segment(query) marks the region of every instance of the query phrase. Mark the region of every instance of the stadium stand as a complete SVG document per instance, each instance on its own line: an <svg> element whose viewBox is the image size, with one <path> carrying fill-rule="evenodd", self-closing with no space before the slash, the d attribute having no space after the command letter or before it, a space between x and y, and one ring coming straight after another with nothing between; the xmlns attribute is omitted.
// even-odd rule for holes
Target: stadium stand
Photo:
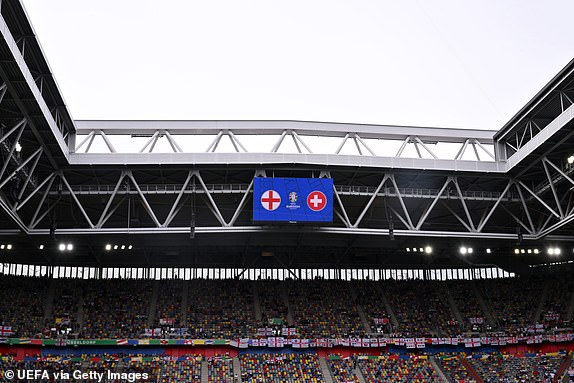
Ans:
<svg viewBox="0 0 574 383"><path fill-rule="evenodd" d="M545 356L541 355L533 356L516 357L511 355L499 353L495 353L486 356L480 359L470 359L470 363L474 369L484 381L485 383L508 382L531 382L550 383L554 377L561 362L562 358L555 356Z"/></svg>
<svg viewBox="0 0 574 383"><path fill-rule="evenodd" d="M473 286L472 286L474 282L468 281L446 281L446 288L451 295L456 306L463 319L463 323L461 323L460 329L468 331L481 332L485 326L488 320L488 316L481 306L479 299L476 295Z"/></svg>
<svg viewBox="0 0 574 383"><path fill-rule="evenodd" d="M351 295L349 282L318 280L314 281L300 281L288 283L289 295L289 301L294 311L294 319L302 337L331 338L361 336L365 331L358 315L357 308Z"/></svg>
<svg viewBox="0 0 574 383"><path fill-rule="evenodd" d="M285 293L286 291L284 283L277 283L277 281L269 281L263 280L258 283L258 288L262 317L262 321L259 325L264 326L269 325L275 319L279 319L281 323L288 324L288 308L285 301L287 297Z"/></svg>
<svg viewBox="0 0 574 383"><path fill-rule="evenodd" d="M81 335L86 338L103 338L107 337L126 338L139 337L145 330L149 313L149 304L152 293L152 282L147 280L115 280L109 283L93 280L82 281L81 287L84 305L84 323Z"/></svg>
<svg viewBox="0 0 574 383"><path fill-rule="evenodd" d="M173 321L173 326L180 327L182 324L182 312L184 281L173 280L166 283L159 283L158 302L156 306L156 311L154 319L154 328L162 327L161 319Z"/></svg>
<svg viewBox="0 0 574 383"><path fill-rule="evenodd" d="M160 364L159 382L164 383L189 383L187 382L197 383L201 383L201 365L200 358L196 358L195 356L186 356L186 360L168 360Z"/></svg>
<svg viewBox="0 0 574 383"><path fill-rule="evenodd" d="M235 373L233 369L233 360L228 356L224 355L222 356L216 356L208 358L208 382L211 383L229 382L230 383L234 382L235 377Z"/></svg>
<svg viewBox="0 0 574 383"><path fill-rule="evenodd" d="M519 335L527 333L527 327L532 326L535 322L534 318L536 306L540 301L544 284L544 280L540 278L529 277L506 280L502 280L494 282L485 280L477 282L486 301L490 304L492 313L498 329L512 335Z"/></svg>
<svg viewBox="0 0 574 383"><path fill-rule="evenodd" d="M542 305L540 313L540 318L536 318L541 322L544 323L546 329L556 328L570 325L568 318L568 309L572 296L571 292L574 291L574 282L573 278L563 277L553 278L546 281L548 287L548 291Z"/></svg>
<svg viewBox="0 0 574 383"><path fill-rule="evenodd" d="M443 371L446 377L450 383L475 383L476 381L469 370L466 368L465 364L461 362L461 358L465 358L466 354L462 353L458 354L448 354L442 353L436 356L437 363Z"/></svg>
<svg viewBox="0 0 574 383"><path fill-rule="evenodd" d="M189 283L189 291L187 313L187 323L191 332L190 336L197 338L230 338L246 337L256 332L256 321L254 311L252 288L248 281L226 280L218 281L194 280Z"/></svg>
<svg viewBox="0 0 574 383"><path fill-rule="evenodd" d="M9 335L24 337L64 338L124 338L155 337L235 339L258 336L258 327L267 326L270 319L280 320L277 329L289 325L287 304L292 307L295 332L288 334L264 334L264 336L281 335L291 338L333 338L374 337L392 334L405 337L456 337L471 332L477 336L490 334L523 335L553 333L559 327L569 329L570 321L543 321L546 314L556 312L567 313L571 299L573 286L565 276L534 280L518 278L488 282L476 282L499 326L473 325L470 319L477 318L488 321L476 298L472 281L383 281L336 281L330 280L296 281L196 280L189 281L167 280L159 282L156 306L152 308L153 280L88 280L28 278L0 276L1 298L0 324L11 328ZM379 291L384 291L398 320L399 328L392 328L390 322L382 326L374 321L390 319ZM542 301L544 283L558 287L547 289L540 316L546 327L534 329L535 307ZM454 319L453 309L441 292L448 288L463 319L463 325ZM262 321L256 319L253 291L258 291L262 309ZM366 332L358 312L361 306L373 333ZM187 289L187 305L183 307L183 292ZM145 332L162 328L161 334ZM161 320L168 320L167 324L161 325Z"/></svg>
<svg viewBox="0 0 574 383"><path fill-rule="evenodd" d="M394 331L406 337L417 337L429 335L440 337L449 335L453 333L458 329L458 325L454 316L444 298L439 295L437 291L438 286L435 282L413 281L398 281L394 283L389 283L385 285L385 291L392 307L399 322L399 329ZM424 294L419 293L424 290Z"/></svg>
<svg viewBox="0 0 574 383"><path fill-rule="evenodd" d="M381 356L375 359L359 360L359 367L368 383L381 383L385 382L402 383L441 383L440 377L426 357L397 355L390 354L390 355Z"/></svg>
<svg viewBox="0 0 574 383"><path fill-rule="evenodd" d="M44 302L47 291L48 280L39 278L28 278L5 276L0 277L0 325L12 327L11 333L2 335L16 335L24 337L32 337L42 329L42 324L44 316Z"/></svg>
<svg viewBox="0 0 574 383"><path fill-rule="evenodd" d="M353 286L357 293L357 302L363 309L373 332L380 334L390 334L392 331L392 326L389 313L386 312L385 306L382 301L380 286L382 284L372 281L354 281Z"/></svg>
<svg viewBox="0 0 574 383"><path fill-rule="evenodd" d="M242 354L240 359L243 383L314 383L325 382L319 367L317 355L312 354Z"/></svg>
<svg viewBox="0 0 574 383"><path fill-rule="evenodd" d="M337 383L359 383L359 379L355 371L356 361L351 360L351 358L347 358L345 359L330 359L328 364L330 372L333 378L333 381Z"/></svg>

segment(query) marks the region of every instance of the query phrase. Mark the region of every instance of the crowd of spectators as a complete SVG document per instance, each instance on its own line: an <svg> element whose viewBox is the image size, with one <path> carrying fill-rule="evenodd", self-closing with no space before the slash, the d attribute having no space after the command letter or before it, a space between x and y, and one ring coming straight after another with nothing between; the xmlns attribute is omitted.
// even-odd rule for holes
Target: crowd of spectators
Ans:
<svg viewBox="0 0 574 383"><path fill-rule="evenodd" d="M46 337L62 336L59 328L72 329L64 335L85 338L139 338L149 329L159 328L161 319L170 319L169 325L183 332L174 332L173 336L193 338L218 338L231 339L256 337L259 329L277 321L279 330L283 326L296 329L288 336L303 338L361 338L388 335L408 338L431 337L454 337L471 331L480 334L491 332L511 336L532 335L538 309L547 331L562 326L574 293L574 283L566 276L551 279L533 278L519 278L482 281L363 281L313 280L293 281L202 280L182 281L55 279L1 276L0 281L0 325L13 328L7 336L31 338L40 334ZM398 326L391 326L391 318L382 298L383 293L396 317ZM368 334L359 314L361 308L371 329ZM257 321L255 291L258 295L261 320ZM479 295L483 298L490 315L484 312L479 302ZM471 319L483 321L484 325L476 325ZM155 284L158 300L152 299ZM461 323L455 319L460 314ZM486 323L491 316L494 321Z"/></svg>
<svg viewBox="0 0 574 383"><path fill-rule="evenodd" d="M462 362L462 358L466 358L466 354L463 353L459 354L441 354L436 356L437 363L443 371L445 376L450 383L475 383L476 381L469 370L467 369L466 364Z"/></svg>
<svg viewBox="0 0 574 383"><path fill-rule="evenodd" d="M321 383L325 381L316 353L243 353L238 356L241 371L234 371L233 360L228 354L206 357L196 354L173 356L163 354L145 355L135 352L112 354L45 354L40 357L28 357L18 360L14 354L0 354L0 381L28 382L17 376L13 379L4 376L4 371L33 370L46 371L51 375L49 380L33 379L38 382L55 382L53 373L60 371L71 372L75 370L120 373L148 373L146 381L164 383L201 383L203 361L208 383L235 383L241 381L245 383ZM526 356L496 353L471 357L464 353L435 355L436 362L450 383L477 383L464 365L469 365L485 383L551 383L564 359L564 355L549 355L543 354ZM364 356L352 355L346 358L332 355L326 360L333 383L359 383L361 374L366 383L441 383L440 374L426 354L387 354L378 356ZM572 375L573 365L564 371L565 376ZM117 379L110 382L126 381Z"/></svg>
<svg viewBox="0 0 574 383"><path fill-rule="evenodd" d="M159 383L201 383L201 361L195 357L190 357L184 360L168 360L161 363L161 367L159 375Z"/></svg>
<svg viewBox="0 0 574 383"><path fill-rule="evenodd" d="M418 337L431 336L440 337L449 336L459 332L459 326L451 310L445 297L438 290L438 284L441 282L434 282L415 280L413 281L405 281L389 282L383 285L384 291L397 318L399 326L394 332L406 337Z"/></svg>
<svg viewBox="0 0 574 383"><path fill-rule="evenodd" d="M487 314L483 310L471 282L463 281L446 281L446 286L463 320L460 327L462 331L481 332L488 324Z"/></svg>
<svg viewBox="0 0 574 383"><path fill-rule="evenodd" d="M233 359L225 355L221 356L216 356L208 358L208 383L232 383L235 381L234 374L233 363Z"/></svg>
<svg viewBox="0 0 574 383"><path fill-rule="evenodd" d="M275 319L279 319L284 324L288 324L288 307L285 302L286 294L285 286L281 283L277 283L277 281L261 280L263 281L258 282L258 287L262 319L261 326L267 325Z"/></svg>
<svg viewBox="0 0 574 383"><path fill-rule="evenodd" d="M154 323L153 328L158 328L161 324L161 320L164 319L173 320L173 326L178 327L182 326L182 312L183 290L185 286L185 282L180 280L173 280L166 283L159 283L157 304L154 319Z"/></svg>
<svg viewBox="0 0 574 383"><path fill-rule="evenodd" d="M293 281L288 284L289 294L289 301L294 313L294 321L302 338L330 338L353 337L364 335L365 331L360 319L356 305L352 297L350 282L326 280L316 280L314 281Z"/></svg>
<svg viewBox="0 0 574 383"><path fill-rule="evenodd" d="M324 382L323 376L319 368L318 357L314 354L243 354L239 356L242 375L242 383L319 383Z"/></svg>
<svg viewBox="0 0 574 383"><path fill-rule="evenodd" d="M359 361L359 366L367 383L440 383L442 382L440 377L430 362L426 357L422 357L414 356L408 357L390 354L390 355L381 356L377 359L368 359Z"/></svg>
<svg viewBox="0 0 574 383"><path fill-rule="evenodd" d="M540 355L528 357L517 357L507 354L495 353L481 359L470 359L470 363L478 375L483 379L484 383L518 383L522 382L535 383L551 383L562 360L560 356L550 356Z"/></svg>
<svg viewBox="0 0 574 383"><path fill-rule="evenodd" d="M109 282L94 280L85 280L81 286L84 304L83 308L84 314L83 327L79 336L86 338L138 338L145 330L149 313L149 306L152 295L152 281L144 280L116 280Z"/></svg>
<svg viewBox="0 0 574 383"><path fill-rule="evenodd" d="M328 363L331 375L335 383L359 383L359 379L356 372L356 362L350 358L346 358L342 359L330 359Z"/></svg>
<svg viewBox="0 0 574 383"><path fill-rule="evenodd" d="M490 311L495 321L495 327L506 334L519 336L527 333L527 328L535 324L535 314L537 306L541 299L544 284L544 280L536 277L495 280L485 280L476 282L480 289L484 299L490 307Z"/></svg>
<svg viewBox="0 0 574 383"><path fill-rule="evenodd" d="M48 317L44 322L43 334L48 334L51 336L56 336L68 333L69 329L76 334L80 331L80 325L77 321L79 312L80 295L82 280L64 279L54 284L54 291L53 306Z"/></svg>
<svg viewBox="0 0 574 383"><path fill-rule="evenodd" d="M568 307L572 298L572 291L574 291L574 279L573 279L567 275L562 275L562 276L548 280L548 293L542 303L542 308L540 318L538 318L540 322L544 323L546 328L557 328L567 326L571 326L571 322L568 322L568 317L567 313Z"/></svg>
<svg viewBox="0 0 574 383"><path fill-rule="evenodd" d="M190 338L223 338L232 339L252 336L256 333L257 325L254 310L253 290L249 281L233 280L194 280L189 282L187 313L187 326L190 331Z"/></svg>
<svg viewBox="0 0 574 383"><path fill-rule="evenodd" d="M373 281L354 281L354 287L357 294L357 298L356 302L361 306L366 316L372 331L381 334L388 334L392 333L392 325L390 315L386 310L382 297L382 293L380 289L380 283Z"/></svg>
<svg viewBox="0 0 574 383"><path fill-rule="evenodd" d="M45 306L44 303L49 280L41 278L2 276L0 279L0 325L12 328L12 335L16 335L24 337L33 337L42 330ZM4 337L9 334L3 334Z"/></svg>

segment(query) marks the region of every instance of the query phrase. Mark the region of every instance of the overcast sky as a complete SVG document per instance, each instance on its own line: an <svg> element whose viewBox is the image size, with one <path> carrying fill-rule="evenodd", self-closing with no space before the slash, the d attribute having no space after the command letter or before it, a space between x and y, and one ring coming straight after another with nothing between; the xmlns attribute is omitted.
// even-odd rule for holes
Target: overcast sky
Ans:
<svg viewBox="0 0 574 383"><path fill-rule="evenodd" d="M74 119L285 119L490 129L498 129L574 57L574 35L571 29L574 1L460 1L402 1L331 0L327 1L219 0L191 1L106 0L90 1L66 0L23 0L60 88Z"/></svg>

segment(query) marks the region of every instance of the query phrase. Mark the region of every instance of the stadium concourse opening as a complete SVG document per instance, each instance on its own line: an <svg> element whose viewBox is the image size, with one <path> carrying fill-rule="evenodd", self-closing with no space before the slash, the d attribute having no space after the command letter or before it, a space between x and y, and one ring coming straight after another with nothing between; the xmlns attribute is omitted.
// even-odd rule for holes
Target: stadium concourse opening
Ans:
<svg viewBox="0 0 574 383"><path fill-rule="evenodd" d="M20 0L5 0L0 2L0 365L0 381L229 382L324 383L427 382L556 382L573 377L574 253L574 64L572 60L506 124L496 131L300 121L75 121L69 112Z"/></svg>

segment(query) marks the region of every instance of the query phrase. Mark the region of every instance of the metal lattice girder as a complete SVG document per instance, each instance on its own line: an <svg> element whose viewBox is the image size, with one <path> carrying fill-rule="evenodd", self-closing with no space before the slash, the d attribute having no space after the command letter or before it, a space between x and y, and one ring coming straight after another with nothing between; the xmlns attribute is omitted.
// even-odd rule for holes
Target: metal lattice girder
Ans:
<svg viewBox="0 0 574 383"><path fill-rule="evenodd" d="M509 157L527 145L541 133L544 131L548 124L555 120L559 116L572 106L572 101L574 93L574 59L559 73L529 102L495 135L495 139L506 149L511 151L505 157Z"/></svg>
<svg viewBox="0 0 574 383"><path fill-rule="evenodd" d="M260 163L264 160L268 163L281 162L291 153L282 153L285 136L290 136L299 157L292 158L300 163L304 156L318 165L328 159L330 165L356 163L362 166L384 166L382 161L379 165L372 159L362 159L363 156L392 159L391 167L433 168L432 159L438 164L453 164L467 171L476 171L477 166L484 171L503 171L499 166L493 167L494 155L484 144L492 145L492 132L449 129L405 127L292 121L215 121L163 121L78 121L77 133L81 139L76 147L72 162L77 164L86 163L96 164L104 162L113 163L116 158L124 163L181 162L196 164L205 162L248 163L255 153ZM467 145L470 140L475 150L476 159L463 161L462 156L449 157L444 150L439 151L442 158L428 145L439 143ZM121 156L102 156L104 147L110 152L118 152L120 146L109 144L116 136L124 140L148 137L143 144L123 145L124 149ZM384 144L382 148L374 148L373 142L405 141L396 156L389 156ZM199 147L183 150L183 141L190 143L196 142L196 136L211 136L212 140L206 149ZM327 139L332 138L340 141L337 147L327 150L325 145L309 144L304 137ZM154 152L155 145L162 136L167 137L172 153ZM230 153L220 152L219 147L224 136L228 136L234 150ZM411 162L404 150L409 144L417 151L420 162ZM342 150L349 138L354 142L355 155L341 154ZM107 137L106 145L96 150L92 144L95 136ZM488 154L483 159L478 154L477 146ZM475 161L492 163L488 166L474 165ZM141 145L138 153L131 153L131 148ZM424 149L430 158L423 158L420 148ZM264 148L269 142L275 142L271 147ZM263 137L271 137L262 141L258 137ZM244 145L248 140L251 145Z"/></svg>
<svg viewBox="0 0 574 383"><path fill-rule="evenodd" d="M69 153L68 147L64 137L74 126L69 126L63 127L64 121L56 122L55 112L58 110L56 106L49 107L42 93L38 87L24 57L12 35L4 17L0 17L0 33L2 37L0 42L12 56L11 58L16 65L19 71L18 75L22 78L35 103L35 105L42 115L42 119L46 127L51 130L51 135L59 147L61 155L67 157ZM2 66L0 66L0 77L4 80L9 92L13 94L19 94L14 90L14 86L7 80L9 77ZM59 95L55 81L52 85ZM18 104L23 105L20 100L16 100Z"/></svg>
<svg viewBox="0 0 574 383"><path fill-rule="evenodd" d="M3 128L0 138L4 161L0 166L0 208L23 232L36 234L47 233L56 220L61 233L125 233L188 232L197 225L197 233L251 232L281 230L286 228L257 226L251 221L250 206L254 177L265 171L271 176L333 176L335 183L335 221L323 227L299 227L304 232L380 235L426 236L514 239L518 228L526 231L525 239L537 239L550 234L565 233L572 237L567 229L573 220L572 169L564 166L564 154L573 147L574 91L574 62L570 64L498 133L493 131L287 121L80 121L75 124L70 118L34 35L15 38L9 33L28 21L18 2L5 2L0 23L0 48L6 60L0 63L0 102L4 108L9 104L10 116L0 115ZM130 153L118 142L121 135L139 141L136 153ZM208 138L200 150L190 149L185 136ZM20 156L14 152L21 137L26 147ZM444 144L452 145L450 154L439 147ZM253 136L264 136L263 140L254 145Z"/></svg>
<svg viewBox="0 0 574 383"><path fill-rule="evenodd" d="M15 211L21 210L35 194L36 210L31 212L30 229L36 229L43 219L62 202L62 197L69 196L84 219L86 227L95 231L107 229L105 225L113 220L118 226L116 215L125 197L135 196L149 216L151 226L169 231L181 211L185 195L198 194L205 196L205 206L221 228L236 226L238 218L246 206L252 191L252 181L248 184L226 185L206 184L201 170L188 171L181 184L165 185L144 183L141 176L136 176L130 171L120 171L115 179L108 185L91 186L87 185L75 186L68 182L71 178L64 173L58 172L46 179L20 203L16 206ZM335 185L335 196L337 203L335 214L346 228L353 229L365 229L363 221L367 214L381 214L372 209L376 201L381 198L390 203L389 208L407 230L421 233L430 231L424 227L437 227L437 232L441 231L432 214L448 215L458 223L458 230L450 232L470 234L484 232L493 215L504 213L534 237L539 233L533 229L532 218L528 218L527 223L518 216L525 206L528 217L533 204L539 204L542 199L529 188L511 180L498 193L463 190L458 177L435 176L441 184L440 189L418 190L401 187L394 173L385 173L377 185L372 187L355 187L347 185ZM476 227L468 203L491 204ZM88 201L99 194L108 196L101 208L94 212L88 212L86 205L93 209ZM169 211L161 221L158 215L159 207L166 204L162 198L168 195L176 196L169 204ZM230 205L228 201L230 197L238 194L242 196ZM416 201L431 201L422 210ZM199 182L199 188L191 187L192 178ZM356 204L362 198L367 198L360 209ZM59 189L52 187L61 181L65 187ZM48 204L44 203L49 196L57 199ZM421 214L415 226L412 216ZM529 199L524 199L523 190L528 191ZM222 208L229 212L227 220L222 212ZM373 226L372 218L368 218L367 226ZM129 180L130 188L121 186ZM521 187L511 193L511 186ZM133 228L126 226L125 230L131 232ZM90 215L99 217L93 222ZM452 186L452 192L445 192ZM440 208L436 204L441 201Z"/></svg>

